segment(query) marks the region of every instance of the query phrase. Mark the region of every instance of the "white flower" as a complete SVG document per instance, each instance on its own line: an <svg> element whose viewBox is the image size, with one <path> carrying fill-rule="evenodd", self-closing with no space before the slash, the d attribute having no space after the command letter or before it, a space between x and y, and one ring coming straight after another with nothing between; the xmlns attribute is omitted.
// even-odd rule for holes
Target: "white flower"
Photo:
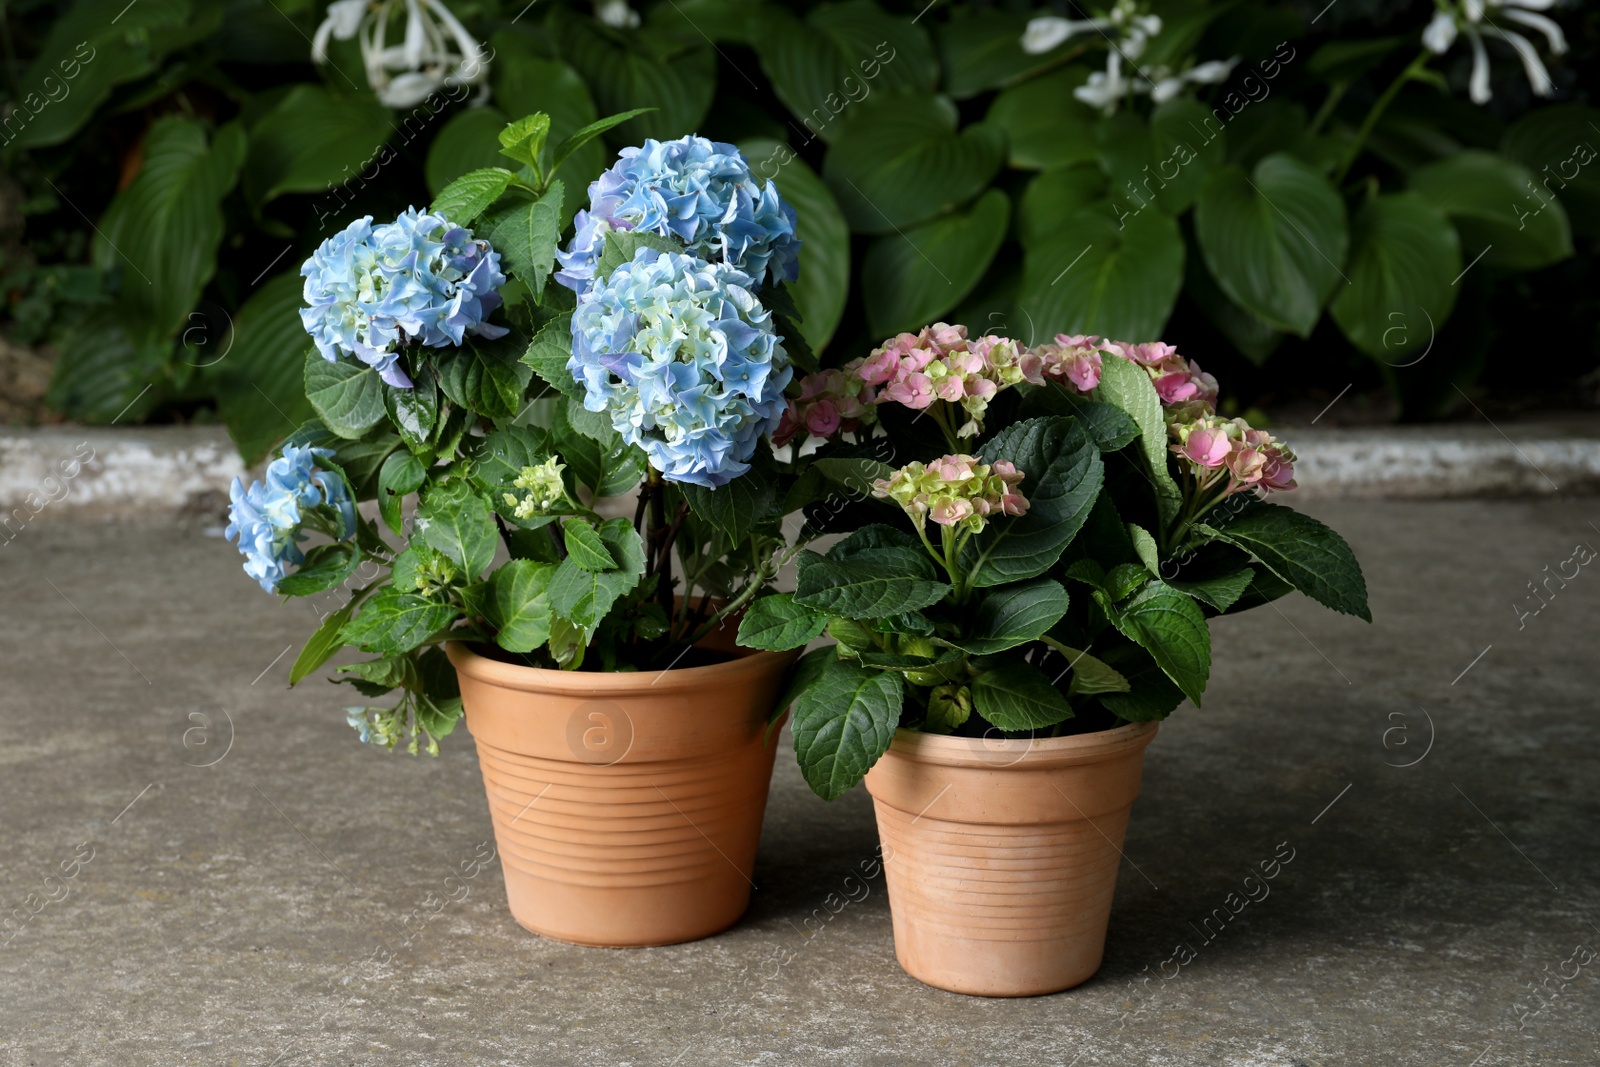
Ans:
<svg viewBox="0 0 1600 1067"><path fill-rule="evenodd" d="M479 44L441 0L336 0L328 6L327 14L311 42L313 62L326 63L329 38L346 41L359 34L361 54L368 82L382 104L396 109L416 106L440 88L479 84L487 77L489 62ZM389 23L403 5L406 18L404 36L400 44L386 44Z"/></svg>
<svg viewBox="0 0 1600 1067"><path fill-rule="evenodd" d="M1459 35L1465 37L1472 52L1473 63L1469 81L1469 94L1474 103L1481 105L1491 100L1489 60L1482 38L1491 37L1502 40L1516 52L1521 60L1532 91L1538 96L1549 96L1554 89L1549 73L1533 44L1522 34L1504 29L1495 23L1493 16L1537 30L1544 35L1552 55L1559 56L1567 52L1568 46L1561 28L1553 20L1533 12L1550 9L1556 0L1459 0L1452 7L1451 0L1439 0L1443 5L1423 31L1422 44L1437 55L1448 51Z"/></svg>
<svg viewBox="0 0 1600 1067"><path fill-rule="evenodd" d="M1097 18L1074 20L1051 16L1035 17L1027 24L1022 41L1023 50L1033 55L1048 52L1073 36L1086 31L1096 31L1112 40L1112 31L1116 31L1114 43L1129 59L1136 58L1151 37L1161 32L1162 21L1158 16L1141 13L1137 0L1117 0L1111 11Z"/></svg>
<svg viewBox="0 0 1600 1067"><path fill-rule="evenodd" d="M639 14L630 7L626 0L596 0L594 6L595 16L598 21L605 25L621 29L630 29L638 27L642 21Z"/></svg>

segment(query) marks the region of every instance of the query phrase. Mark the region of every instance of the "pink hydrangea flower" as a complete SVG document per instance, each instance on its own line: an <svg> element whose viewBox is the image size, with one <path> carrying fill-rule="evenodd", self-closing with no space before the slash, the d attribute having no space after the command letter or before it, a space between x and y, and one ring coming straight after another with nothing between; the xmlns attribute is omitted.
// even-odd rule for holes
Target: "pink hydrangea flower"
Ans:
<svg viewBox="0 0 1600 1067"><path fill-rule="evenodd" d="M1206 469L1213 469L1222 466L1233 446L1226 431L1220 427L1199 425L1186 430L1177 451L1192 462Z"/></svg>

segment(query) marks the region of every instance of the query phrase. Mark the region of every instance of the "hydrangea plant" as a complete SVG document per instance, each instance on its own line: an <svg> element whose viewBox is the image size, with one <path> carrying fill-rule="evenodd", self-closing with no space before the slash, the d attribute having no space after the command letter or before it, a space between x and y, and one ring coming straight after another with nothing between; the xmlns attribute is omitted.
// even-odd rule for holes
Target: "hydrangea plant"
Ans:
<svg viewBox="0 0 1600 1067"><path fill-rule="evenodd" d="M564 670L667 670L768 586L786 558L779 520L809 500L796 463L778 463L766 438L786 410L793 360L814 371L804 344L785 342L795 312L781 282L795 271L794 213L770 185L757 190L736 151L698 138L628 150L602 181L615 225L582 236L593 254L582 294L549 283L567 219L555 170L578 147L636 113L595 122L552 148L544 114L514 122L501 133L502 151L519 166L473 170L446 187L425 211L409 209L388 223L359 219L321 245L305 264L306 396L319 417L292 434L260 483L233 486L232 525L248 574L270 592L317 598L322 622L290 670L298 683L348 645L375 657L339 666L336 678L369 699L398 694L391 705L353 704L346 716L363 741L433 751L461 714L459 690L441 643L460 639L516 664Z"/></svg>
<svg viewBox="0 0 1600 1067"><path fill-rule="evenodd" d="M853 786L887 749L898 727L981 738L1046 738L1165 718L1186 699L1201 704L1212 663L1208 619L1243 611L1299 590L1331 608L1369 620L1364 579L1349 547L1331 528L1265 498L1294 486L1294 452L1271 434L1216 414L1217 382L1169 345L1063 335L1033 348L941 323L885 342L868 356L803 379L781 425L788 440L811 451L818 471L867 492L860 508L842 519L854 529L825 552L801 551L795 590L757 598L739 626L741 644L775 650L798 648L825 634L834 640L800 659L779 711L792 705L795 754L812 789L830 800Z"/></svg>

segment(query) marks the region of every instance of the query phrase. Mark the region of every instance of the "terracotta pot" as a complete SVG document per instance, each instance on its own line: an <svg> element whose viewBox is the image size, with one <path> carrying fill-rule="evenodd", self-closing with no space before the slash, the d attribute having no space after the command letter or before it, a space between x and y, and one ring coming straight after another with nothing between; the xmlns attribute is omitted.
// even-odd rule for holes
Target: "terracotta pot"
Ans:
<svg viewBox="0 0 1600 1067"><path fill-rule="evenodd" d="M984 996L1030 996L1061 991L1086 981L1100 966L1126 826L1140 783L1144 749L1156 734L1156 723L1139 723L1097 733L1033 741L947 737L899 729L887 754L865 776L874 801L885 864L897 958L908 974L939 989Z"/></svg>
<svg viewBox="0 0 1600 1067"><path fill-rule="evenodd" d="M466 723L476 742L512 914L523 927L554 940L586 945L621 947L663 945L706 937L734 924L747 908L756 853L777 743L764 740L767 718L793 654L753 653L716 665L638 673L567 672L514 665L478 655L461 642L445 646L460 680Z"/></svg>

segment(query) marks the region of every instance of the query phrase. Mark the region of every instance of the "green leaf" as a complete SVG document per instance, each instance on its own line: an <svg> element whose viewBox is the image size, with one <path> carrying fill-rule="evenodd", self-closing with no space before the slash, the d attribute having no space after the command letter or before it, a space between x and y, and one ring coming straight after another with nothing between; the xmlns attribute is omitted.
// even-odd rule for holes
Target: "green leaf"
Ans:
<svg viewBox="0 0 1600 1067"><path fill-rule="evenodd" d="M1238 305L1274 327L1308 337L1335 286L1346 280L1341 276L1349 239L1343 201L1326 177L1315 167L1285 153L1274 153L1257 162L1252 173L1233 165L1211 176L1200 191L1195 214L1196 232L1207 266L1223 291Z"/></svg>
<svg viewBox="0 0 1600 1067"><path fill-rule="evenodd" d="M596 497L616 496L631 490L644 475L644 453L638 448L624 444L619 436L609 445L601 444L573 427L567 416L566 409L576 402L570 401L559 412L551 430L552 444L568 466L568 472L576 482L588 487Z"/></svg>
<svg viewBox="0 0 1600 1067"><path fill-rule="evenodd" d="M1175 220L1153 208L1128 217L1122 227L1100 207L1080 209L1068 216L1045 238L1026 251L1018 307L1028 319L1033 336L1047 337L1059 332L1088 333L1116 337L1154 337L1162 334L1183 282L1184 246Z"/></svg>
<svg viewBox="0 0 1600 1067"><path fill-rule="evenodd" d="M171 372L172 347L169 341L134 343L124 328L123 317L115 307L100 307L63 324L58 357L45 398L46 404L57 412L91 423L142 422L171 391L165 379ZM151 384L160 381L159 390Z"/></svg>
<svg viewBox="0 0 1600 1067"><path fill-rule="evenodd" d="M914 534L898 527L877 523L861 527L834 544L826 553L826 558L839 562L847 562L864 551L888 548L899 548L920 550L920 543ZM924 568L918 563L918 573L924 573ZM934 574L930 564L925 573Z"/></svg>
<svg viewBox="0 0 1600 1067"><path fill-rule="evenodd" d="M543 155L545 177L563 180L567 187L582 189L607 163L602 144L588 137L573 141L579 132L596 121L598 113L584 79L567 63L545 56L541 49L542 41L521 32L518 25L494 31L489 40L496 56L490 72L495 102L509 115L526 115L541 111L550 117L550 131Z"/></svg>
<svg viewBox="0 0 1600 1067"><path fill-rule="evenodd" d="M167 55L188 44L205 39L217 30L223 14L221 5L183 0L152 0L129 7L125 0L83 0L46 9L46 17L34 21L30 12L30 27L49 31L18 85L15 108L4 129L13 149L29 149L64 143L85 124L116 87L153 74ZM23 13L12 9L13 19Z"/></svg>
<svg viewBox="0 0 1600 1067"><path fill-rule="evenodd" d="M1553 195L1561 201L1574 232L1586 237L1600 236L1600 167L1596 167L1596 131L1600 129L1600 109L1584 104L1568 103L1537 107L1524 113L1505 132L1499 145L1504 154L1534 172L1541 199Z"/></svg>
<svg viewBox="0 0 1600 1067"><path fill-rule="evenodd" d="M652 106L632 109L590 122L574 132L557 145L552 154L551 168L552 172L579 150L595 138L624 123L655 110Z"/></svg>
<svg viewBox="0 0 1600 1067"><path fill-rule="evenodd" d="M550 564L523 560L511 560L495 571L489 581L490 591L487 605L489 620L496 628L496 642L508 651L526 653L542 646L549 640L552 614L548 594L548 589L556 567Z"/></svg>
<svg viewBox="0 0 1600 1067"><path fill-rule="evenodd" d="M1158 546L1153 536L1142 527L1134 523L1127 523L1126 528L1129 538L1141 562L1151 575L1160 576L1161 566Z"/></svg>
<svg viewBox="0 0 1600 1067"><path fill-rule="evenodd" d="M367 652L388 655L403 653L418 647L453 621L458 610L451 605L438 603L413 594L388 590L377 594L363 605L359 616L346 624L341 632L342 640Z"/></svg>
<svg viewBox="0 0 1600 1067"><path fill-rule="evenodd" d="M851 115L871 95L933 90L939 67L926 31L913 21L889 15L869 0L814 6L802 21L775 4L763 7L754 41L762 67L780 100L789 108L805 131L806 144L817 138L831 142L839 131L841 118Z"/></svg>
<svg viewBox="0 0 1600 1067"><path fill-rule="evenodd" d="M980 674L971 683L974 708L985 719L1003 731L1025 731L1046 728L1073 717L1071 705L1044 673L1030 663L1015 660Z"/></svg>
<svg viewBox="0 0 1600 1067"><path fill-rule="evenodd" d="M986 596L969 618L962 619L963 632L960 637L946 639L946 643L974 655L994 654L1035 640L1048 631L1064 616L1068 606L1068 593L1056 580L1038 579L1002 587Z"/></svg>
<svg viewBox="0 0 1600 1067"><path fill-rule="evenodd" d="M999 189L990 189L969 208L932 220L902 233L876 238L867 250L862 267L862 290L873 336L889 336L902 331L914 331L942 317L970 293L989 268L1005 236L1010 213L1009 200Z"/></svg>
<svg viewBox="0 0 1600 1067"><path fill-rule="evenodd" d="M1063 645L1056 649L1067 657L1072 674L1068 690L1069 696L1086 696L1129 691L1130 683L1122 674L1101 660L1082 651Z"/></svg>
<svg viewBox="0 0 1600 1067"><path fill-rule="evenodd" d="M1347 543L1335 532L1318 521L1279 505L1260 504L1223 525L1197 524L1196 530L1250 552L1273 574L1333 610L1371 621L1364 576Z"/></svg>
<svg viewBox="0 0 1600 1067"><path fill-rule="evenodd" d="M387 526L397 535L403 534L402 504L404 496L419 491L425 480L426 472L421 461L409 451L402 449L392 453L385 459L379 472L377 501L381 517Z"/></svg>
<svg viewBox="0 0 1600 1067"><path fill-rule="evenodd" d="M522 357L522 362L532 368L545 383L567 397L581 401L585 396L585 389L566 368L571 355L570 314L561 314L552 319L542 327Z"/></svg>
<svg viewBox="0 0 1600 1067"><path fill-rule="evenodd" d="M515 175L501 167L491 167L471 171L453 180L435 196L430 210L456 224L464 226L472 222L500 197L514 180ZM504 252L495 241L497 249Z"/></svg>
<svg viewBox="0 0 1600 1067"><path fill-rule="evenodd" d="M1071 223L1078 213L1087 208L1095 208L1103 215L1110 211L1109 184L1104 171L1096 164L1079 162L1051 168L1033 177L1026 186L1016 215L1015 226L1017 238L1026 250L1054 243L1057 230Z"/></svg>
<svg viewBox="0 0 1600 1067"><path fill-rule="evenodd" d="M351 603L326 617L299 653L290 670L290 685L292 686L324 665L345 643L341 632L357 605Z"/></svg>
<svg viewBox="0 0 1600 1067"><path fill-rule="evenodd" d="M1459 287L1454 285L1462 266L1459 238L1442 211L1416 192L1408 192L1369 198L1358 211L1353 222L1353 249L1347 273L1352 284L1342 288L1331 306L1331 314L1347 337L1365 352L1395 366L1407 366L1426 355L1438 327L1442 327L1452 311Z"/></svg>
<svg viewBox="0 0 1600 1067"><path fill-rule="evenodd" d="M774 651L784 651L803 646L819 636L828 623L828 616L796 604L790 594L769 594L753 601L741 620L738 632L738 643L744 647Z"/></svg>
<svg viewBox="0 0 1600 1067"><path fill-rule="evenodd" d="M386 412L391 423L408 446L414 448L425 448L432 442L438 418L438 392L436 375L431 364L424 363L413 377L413 387L408 389L386 388L381 390Z"/></svg>
<svg viewBox="0 0 1600 1067"><path fill-rule="evenodd" d="M1104 481L1104 470L1097 448L1075 419L1056 416L1027 420L1011 426L987 440L979 454L987 464L1007 459L1025 474L1019 489L1029 502L1028 512L1020 517L993 516L984 530L969 541L961 556L961 565L974 588L989 587L1041 575L1053 565L1086 520Z"/></svg>
<svg viewBox="0 0 1600 1067"><path fill-rule="evenodd" d="M1255 570L1248 566L1228 574L1194 580L1171 580L1167 583L1172 587L1186 593L1220 613L1228 611L1251 584L1255 576Z"/></svg>
<svg viewBox="0 0 1600 1067"><path fill-rule="evenodd" d="M857 667L834 659L828 662L821 676L800 694L793 704L793 732L796 755L801 771L813 791L826 800L835 799L854 786L888 749L897 727L903 699L903 684L899 674Z"/></svg>
<svg viewBox="0 0 1600 1067"><path fill-rule="evenodd" d="M711 489L682 482L677 486L695 514L727 534L733 547L741 544L757 526L781 518L775 478L769 465L757 460L747 473L716 489Z"/></svg>
<svg viewBox="0 0 1600 1067"><path fill-rule="evenodd" d="M1137 645L1126 644L1104 653L1104 660L1124 677L1128 684L1127 692L1107 692L1099 695L1100 703L1109 711L1128 722L1164 720L1186 697L1150 655Z"/></svg>
<svg viewBox="0 0 1600 1067"><path fill-rule="evenodd" d="M362 559L362 554L355 544L348 542L335 542L316 546L306 553L305 561L297 566L295 573L285 576L278 584L278 593L289 596L308 596L334 588L351 576Z"/></svg>
<svg viewBox="0 0 1600 1067"><path fill-rule="evenodd" d="M549 116L542 113L533 113L511 123L498 132L498 138L501 148L501 154L519 163L532 167L536 173L539 169L541 155L550 132L551 125Z"/></svg>
<svg viewBox="0 0 1600 1067"><path fill-rule="evenodd" d="M652 233L636 231L614 231L605 235L602 253L596 264L596 279L607 278L622 264L631 263L639 250L647 247L670 253L683 253L685 247L673 238L663 237Z"/></svg>
<svg viewBox="0 0 1600 1067"><path fill-rule="evenodd" d="M900 96L876 95L853 107L825 160L824 175L853 231L868 234L892 234L952 210L984 190L1004 162L1005 134L999 128L979 122L958 130L957 108L946 98L928 95Z"/></svg>
<svg viewBox="0 0 1600 1067"><path fill-rule="evenodd" d="M986 120L1007 132L1011 166L1026 169L1048 169L1098 159L1098 153L1094 137L1094 128L1100 117L1098 112L1074 98L1073 90L1084 83L1085 75L1081 68L1069 67L1019 84L999 94L990 105Z"/></svg>
<svg viewBox="0 0 1600 1067"><path fill-rule="evenodd" d="M497 542L497 530L489 505L464 482L455 481L433 487L423 496L418 511L418 524L425 544L444 555L459 567L466 581L473 581L493 563Z"/></svg>
<svg viewBox="0 0 1600 1067"><path fill-rule="evenodd" d="M1414 171L1408 177L1409 187L1449 216L1459 230L1464 254L1476 256L1483 251L1483 264L1525 271L1547 266L1573 255L1570 227L1560 201L1537 183L1533 172L1493 152L1466 150Z"/></svg>
<svg viewBox="0 0 1600 1067"><path fill-rule="evenodd" d="M416 688L419 684L415 662L410 655L398 655L339 666L336 673L352 675L373 686L373 690L361 689L364 695L375 697L399 687Z"/></svg>
<svg viewBox="0 0 1600 1067"><path fill-rule="evenodd" d="M798 279L788 286L802 317L798 330L810 347L821 352L831 340L841 318L850 289L851 263L848 227L834 197L824 182L786 145L770 139L748 139L739 145L758 184L773 181L783 199L795 208L797 215L797 234L801 242Z"/></svg>
<svg viewBox="0 0 1600 1067"><path fill-rule="evenodd" d="M539 465L549 454L549 441L544 431L536 427L524 426L506 426L487 435L474 451L477 462L474 477L482 487L488 489L510 485L525 467Z"/></svg>
<svg viewBox="0 0 1600 1067"><path fill-rule="evenodd" d="M1181 505L1181 495L1169 472L1168 433L1159 396L1144 369L1117 355L1103 354L1101 382L1096 392L1099 398L1120 408L1130 416L1140 429L1139 446L1145 460L1145 471L1155 496L1161 521L1170 523Z"/></svg>
<svg viewBox="0 0 1600 1067"><path fill-rule="evenodd" d="M1125 603L1115 605L1109 614L1118 630L1147 650L1166 674L1196 706L1200 706L1209 673L1211 655L1209 633L1202 612L1189 596L1157 580L1147 584Z"/></svg>
<svg viewBox="0 0 1600 1067"><path fill-rule="evenodd" d="M1185 265L1185 289L1189 297L1233 345L1254 364L1260 366L1275 352L1286 336L1283 332L1237 305L1222 290L1207 268L1191 232L1188 240L1189 248Z"/></svg>
<svg viewBox="0 0 1600 1067"><path fill-rule="evenodd" d="M534 371L520 359L526 350L521 337L513 333L492 341L469 335L461 346L434 350L430 356L437 369L440 388L453 403L472 412L494 419L511 419L521 414L526 404L525 396Z"/></svg>
<svg viewBox="0 0 1600 1067"><path fill-rule="evenodd" d="M559 9L550 18L560 56L576 68L592 91L599 113L611 115L629 112L633 115L607 131L613 144L638 144L648 137L666 139L679 136L702 125L716 88L716 54L710 44L675 49L664 56L644 34L622 35L587 17Z"/></svg>
<svg viewBox="0 0 1600 1067"><path fill-rule="evenodd" d="M362 172L381 163L377 157L393 129L391 111L367 95L336 96L320 84L296 84L251 129L243 181L246 194L257 206L287 193L325 193L355 179L365 185Z"/></svg>
<svg viewBox="0 0 1600 1067"><path fill-rule="evenodd" d="M304 381L306 398L328 430L345 439L357 439L386 416L386 410L382 394L384 386L373 367L343 360L328 362L313 348L304 359Z"/></svg>
<svg viewBox="0 0 1600 1067"><path fill-rule="evenodd" d="M433 195L438 196L457 178L480 169L500 169L504 159L499 155L498 132L506 125L507 116L496 107L485 107L460 110L443 124L429 146L424 167L426 185ZM497 62L492 69L497 72L502 68Z"/></svg>
<svg viewBox="0 0 1600 1067"><path fill-rule="evenodd" d="M809 552L801 553L794 601L824 614L858 618L873 618L915 611L938 602L952 590L948 584L935 578L934 563L921 548L894 547L863 550L852 555L846 563Z"/></svg>
<svg viewBox="0 0 1600 1067"><path fill-rule="evenodd" d="M1150 149L1150 169L1134 175L1112 175L1114 186L1130 180L1141 198L1153 196L1163 210L1176 215L1186 211L1194 202L1205 179L1225 165L1226 137L1211 109L1191 98L1180 97L1160 104L1151 115L1149 129Z"/></svg>
<svg viewBox="0 0 1600 1067"><path fill-rule="evenodd" d="M221 202L235 184L245 153L246 138L237 121L217 129L208 144L205 124L197 119L168 115L155 120L144 137L141 164L134 180L114 198L95 230L91 256L97 270L121 274L117 308L132 341L170 343L171 337L183 328L217 266L217 253L225 230Z"/></svg>
<svg viewBox="0 0 1600 1067"><path fill-rule="evenodd" d="M769 729L779 721L803 692L819 680L830 664L837 661L836 646L828 645L807 652L800 657L786 675L783 692L768 716Z"/></svg>
<svg viewBox="0 0 1600 1067"><path fill-rule="evenodd" d="M578 566L586 570L598 572L617 569L618 563L597 530L587 520L580 518L569 518L562 522L565 547L569 558Z"/></svg>
<svg viewBox="0 0 1600 1067"><path fill-rule="evenodd" d="M246 464L254 464L314 412L306 399L303 366L290 355L308 345L298 311L302 304L303 280L296 270L277 275L260 285L239 310L225 348L213 354L207 347L191 348L190 361L203 365L202 376L209 375L214 379L219 412ZM218 362L205 366L213 358Z"/></svg>
<svg viewBox="0 0 1600 1067"><path fill-rule="evenodd" d="M600 572L585 570L569 558L561 562L552 577L548 594L550 603L556 614L589 632L595 628L617 599L634 589L645 572L645 550L642 540L626 518L609 519L599 527L600 537L620 564L615 570Z"/></svg>
<svg viewBox="0 0 1600 1067"><path fill-rule="evenodd" d="M553 268L560 235L565 221L560 217L565 187L556 181L540 200L518 206L497 222L490 235L491 242L501 254L510 273L527 284L536 302L542 300L545 286Z"/></svg>
<svg viewBox="0 0 1600 1067"><path fill-rule="evenodd" d="M964 100L988 91L1019 83L1033 84L1026 80L1038 70L1054 66L1060 60L1055 50L1042 54L1029 54L1022 49L1022 39L1029 18L1025 13L963 7L950 8L948 21L935 23L933 28L945 74L946 89L955 99ZM1076 71L1079 82L1083 80L1081 71Z"/></svg>

